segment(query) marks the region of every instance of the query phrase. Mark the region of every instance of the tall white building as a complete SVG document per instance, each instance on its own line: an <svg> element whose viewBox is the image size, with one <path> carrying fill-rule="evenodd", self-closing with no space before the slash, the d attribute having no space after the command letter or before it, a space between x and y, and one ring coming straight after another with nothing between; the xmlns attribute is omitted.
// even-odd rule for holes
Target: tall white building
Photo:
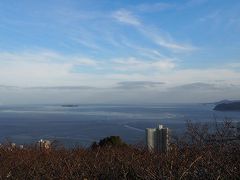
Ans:
<svg viewBox="0 0 240 180"><path fill-rule="evenodd" d="M164 152L168 151L169 145L169 129L167 128L163 128L163 125L160 125L156 128L147 128L146 131L146 142L148 150L151 151Z"/></svg>
<svg viewBox="0 0 240 180"><path fill-rule="evenodd" d="M237 138L240 139L240 122L237 122L236 129L237 127Z"/></svg>

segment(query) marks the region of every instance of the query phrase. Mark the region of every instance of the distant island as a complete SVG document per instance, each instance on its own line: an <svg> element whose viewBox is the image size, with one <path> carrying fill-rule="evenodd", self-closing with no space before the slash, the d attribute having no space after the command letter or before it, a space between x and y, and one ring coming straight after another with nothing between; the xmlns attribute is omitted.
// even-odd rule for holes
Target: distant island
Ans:
<svg viewBox="0 0 240 180"><path fill-rule="evenodd" d="M63 107L78 107L80 105L68 104L66 105L60 105Z"/></svg>
<svg viewBox="0 0 240 180"><path fill-rule="evenodd" d="M214 110L219 111L240 111L240 101L236 101L232 102L226 102L217 104L214 108Z"/></svg>

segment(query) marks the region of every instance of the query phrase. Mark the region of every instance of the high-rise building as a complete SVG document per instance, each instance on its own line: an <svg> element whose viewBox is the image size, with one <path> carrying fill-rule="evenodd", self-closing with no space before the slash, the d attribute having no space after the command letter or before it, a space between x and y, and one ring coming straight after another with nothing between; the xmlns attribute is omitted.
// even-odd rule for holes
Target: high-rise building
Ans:
<svg viewBox="0 0 240 180"><path fill-rule="evenodd" d="M164 152L168 151L169 145L169 129L167 128L163 128L163 125L160 125L156 128L147 128L146 131L146 142L148 150L151 151Z"/></svg>
<svg viewBox="0 0 240 180"><path fill-rule="evenodd" d="M236 129L237 127L237 139L240 139L240 122L237 122Z"/></svg>

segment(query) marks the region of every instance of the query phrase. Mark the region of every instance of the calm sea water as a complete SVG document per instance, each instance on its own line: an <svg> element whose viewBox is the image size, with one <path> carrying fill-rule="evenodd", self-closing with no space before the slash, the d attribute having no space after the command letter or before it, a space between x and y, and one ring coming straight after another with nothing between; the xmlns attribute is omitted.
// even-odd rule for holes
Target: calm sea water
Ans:
<svg viewBox="0 0 240 180"><path fill-rule="evenodd" d="M129 143L144 143L145 139L145 128L150 127L154 127L158 124L162 124L170 128L173 134L178 134L185 131L185 124L188 119L194 122L214 122L214 118L218 121L223 121L225 117L231 119L234 121L240 121L240 112L219 112L213 111L213 105L193 104L164 104L162 105L143 106L123 105L81 105L77 107L63 107L60 105L51 105L5 106L0 106L0 142L4 142L7 139L20 144L33 143L40 139L45 139L56 140L68 147L72 147L76 145L89 146L92 142L111 135L116 135L121 136L123 140Z"/></svg>

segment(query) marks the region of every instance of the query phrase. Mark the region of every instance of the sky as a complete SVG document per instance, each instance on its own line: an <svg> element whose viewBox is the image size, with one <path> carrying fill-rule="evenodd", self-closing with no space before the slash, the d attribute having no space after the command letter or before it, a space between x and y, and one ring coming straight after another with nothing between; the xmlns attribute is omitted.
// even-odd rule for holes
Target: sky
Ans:
<svg viewBox="0 0 240 180"><path fill-rule="evenodd" d="M0 0L0 104L77 103L138 104L212 102L224 99L240 99L240 0L234 0L127 0L43 0L39 1L25 0Z"/></svg>

